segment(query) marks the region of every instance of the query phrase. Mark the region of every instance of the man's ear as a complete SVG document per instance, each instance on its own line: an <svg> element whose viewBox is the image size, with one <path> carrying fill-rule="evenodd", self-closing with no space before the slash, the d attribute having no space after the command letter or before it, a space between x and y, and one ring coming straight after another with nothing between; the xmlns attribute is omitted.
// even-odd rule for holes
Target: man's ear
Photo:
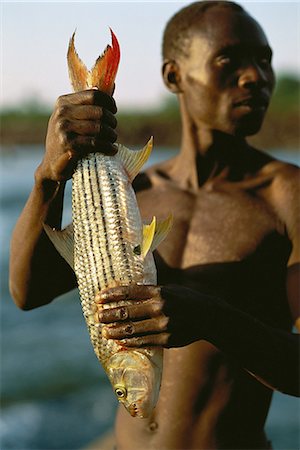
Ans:
<svg viewBox="0 0 300 450"><path fill-rule="evenodd" d="M162 67L162 72L164 83L169 90L173 93L177 94L181 92L181 81L180 70L178 64L173 60L165 60Z"/></svg>

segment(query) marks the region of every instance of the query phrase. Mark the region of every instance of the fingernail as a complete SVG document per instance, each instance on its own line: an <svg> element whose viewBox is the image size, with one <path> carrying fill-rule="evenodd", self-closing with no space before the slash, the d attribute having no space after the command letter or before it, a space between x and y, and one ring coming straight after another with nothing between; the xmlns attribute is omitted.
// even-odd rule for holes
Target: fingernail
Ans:
<svg viewBox="0 0 300 450"><path fill-rule="evenodd" d="M97 293L95 296L95 302L99 302L101 300L101 296L100 293Z"/></svg>
<svg viewBox="0 0 300 450"><path fill-rule="evenodd" d="M107 339L109 338L108 331L106 327L102 327L102 333L103 337Z"/></svg>
<svg viewBox="0 0 300 450"><path fill-rule="evenodd" d="M107 291L105 292L99 293L98 295L99 301L103 301L108 299L109 297L109 292Z"/></svg>

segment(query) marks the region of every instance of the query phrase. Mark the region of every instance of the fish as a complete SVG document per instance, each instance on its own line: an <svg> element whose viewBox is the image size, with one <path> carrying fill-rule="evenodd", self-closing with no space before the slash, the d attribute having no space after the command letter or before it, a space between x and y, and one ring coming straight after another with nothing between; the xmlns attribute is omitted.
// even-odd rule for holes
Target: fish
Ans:
<svg viewBox="0 0 300 450"><path fill-rule="evenodd" d="M138 151L133 151L120 144L116 144L118 152L114 155L109 156L99 152L91 153L79 160L72 178L72 223L63 230L56 230L44 224L45 231L58 251L74 270L77 278L83 314L87 325L94 350L108 377L118 400L133 417L145 418L151 415L158 400L163 368L163 350L159 347L134 348L129 349L111 339L105 338L97 313L98 307L95 301L96 294L103 289L123 285L136 284L157 285L157 275L153 252L168 234L172 224L172 214L159 223L154 216L150 223L143 224L132 183L149 157L154 144L151 137L145 147ZM88 70L79 57L74 46L74 33L70 40L67 58L71 83L75 91L93 88L97 88L111 95L113 91L120 55L119 42L111 29L112 46L108 45L91 70ZM128 305L128 300L101 306L110 307Z"/></svg>

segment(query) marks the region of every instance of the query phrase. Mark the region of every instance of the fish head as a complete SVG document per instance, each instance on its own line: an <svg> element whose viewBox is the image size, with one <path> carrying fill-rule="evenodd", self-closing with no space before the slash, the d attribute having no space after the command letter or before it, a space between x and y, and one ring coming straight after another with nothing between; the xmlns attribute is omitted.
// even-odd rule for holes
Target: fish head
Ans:
<svg viewBox="0 0 300 450"><path fill-rule="evenodd" d="M119 402L123 404L127 411L134 417L145 418L150 416L156 404L158 397L161 379L161 367L155 364L155 360L149 358L145 352L137 350L130 351L124 350L113 355L109 360L107 364L107 372L117 398Z"/></svg>

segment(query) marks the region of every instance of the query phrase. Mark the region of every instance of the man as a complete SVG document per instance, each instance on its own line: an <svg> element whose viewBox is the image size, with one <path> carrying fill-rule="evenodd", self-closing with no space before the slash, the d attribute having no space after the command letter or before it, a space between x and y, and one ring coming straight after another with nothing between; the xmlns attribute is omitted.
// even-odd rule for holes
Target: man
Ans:
<svg viewBox="0 0 300 450"><path fill-rule="evenodd" d="M299 170L294 166L278 161L248 145L245 138L260 129L274 86L270 47L262 28L239 6L229 2L198 2L183 9L171 19L165 30L163 52L163 76L167 88L178 96L182 120L182 139L180 155L151 169L136 179L135 187L142 217L163 217L171 210L174 216L173 229L156 254L159 286L115 288L98 294L99 320L106 324L106 335L128 346L161 345L165 347L163 379L158 403L152 418L140 420L134 419L121 406L116 419L116 443L118 449L270 449L264 433L264 425L274 388L292 395L299 395L298 372L298 337L290 332L293 321L299 324L298 284L299 280ZM82 155L95 149L114 154L116 106L111 98L97 91L85 91L61 97L49 123L44 160L36 171L35 185L13 234L11 253L11 292L17 304L26 310L51 302L53 298L75 287L76 282L73 272L57 253L43 232L43 222L60 227L64 184ZM126 308L102 309L102 304L122 298L132 299L132 304Z"/></svg>

